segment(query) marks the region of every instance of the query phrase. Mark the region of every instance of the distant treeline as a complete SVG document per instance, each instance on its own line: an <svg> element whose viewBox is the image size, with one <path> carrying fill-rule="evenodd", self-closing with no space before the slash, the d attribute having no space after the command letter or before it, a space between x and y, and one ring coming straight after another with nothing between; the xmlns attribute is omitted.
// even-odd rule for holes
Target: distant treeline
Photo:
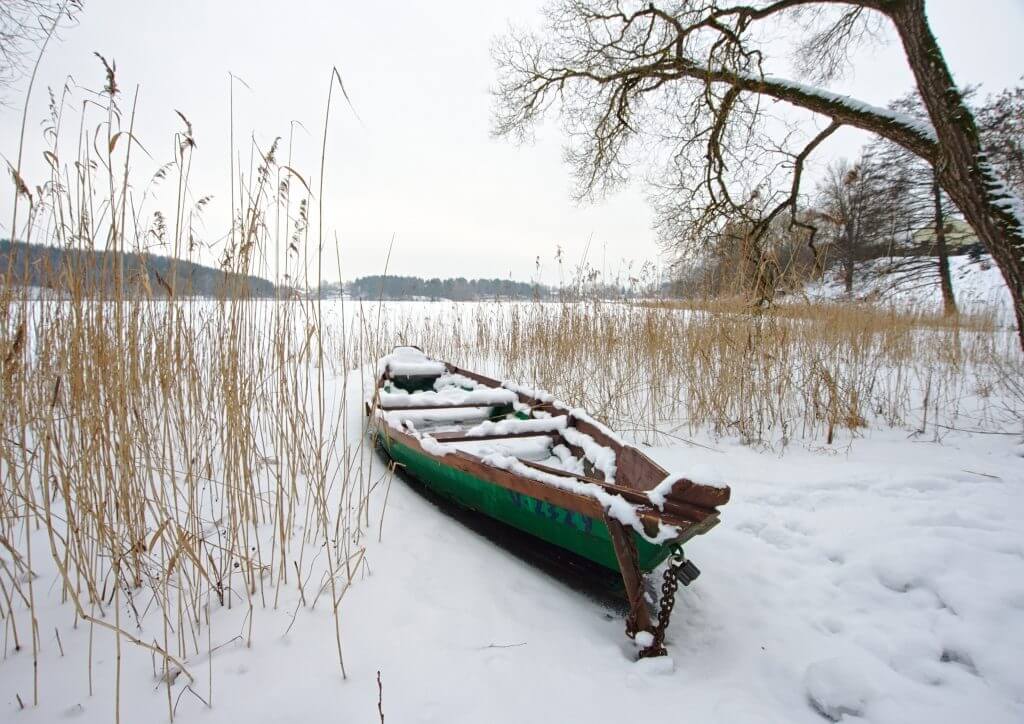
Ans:
<svg viewBox="0 0 1024 724"><path fill-rule="evenodd" d="M504 279L477 279L455 278L441 279L437 278L427 279L416 277L374 275L363 277L344 283L344 291L353 298L370 300L381 299L393 300L410 299L442 299L459 301L489 299L520 299L525 300L551 297L551 291L544 286ZM338 284L323 290L324 295L338 294Z"/></svg>
<svg viewBox="0 0 1024 724"><path fill-rule="evenodd" d="M272 297L275 293L274 283L260 277L239 274L174 258L146 253L123 253L65 248L0 240L0 276L5 282L51 289L70 293L74 291L90 296L111 296L117 286L117 280L121 277L124 294L157 297Z"/></svg>

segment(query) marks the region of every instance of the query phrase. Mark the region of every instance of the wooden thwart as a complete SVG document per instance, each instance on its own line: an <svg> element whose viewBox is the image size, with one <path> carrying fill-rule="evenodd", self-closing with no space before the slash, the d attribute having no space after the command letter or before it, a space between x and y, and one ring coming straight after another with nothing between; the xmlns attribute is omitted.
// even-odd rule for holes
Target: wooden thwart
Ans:
<svg viewBox="0 0 1024 724"><path fill-rule="evenodd" d="M423 405L412 406L400 405L379 405L377 409L385 412L400 411L408 412L448 409L476 409L480 410L489 409L493 409L497 405L483 404L478 403L476 404L445 404Z"/></svg>

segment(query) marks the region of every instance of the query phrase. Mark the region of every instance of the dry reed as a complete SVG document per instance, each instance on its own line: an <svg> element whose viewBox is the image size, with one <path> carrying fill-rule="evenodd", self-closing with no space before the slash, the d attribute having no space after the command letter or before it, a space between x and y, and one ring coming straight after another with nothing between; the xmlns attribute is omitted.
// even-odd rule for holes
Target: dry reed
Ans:
<svg viewBox="0 0 1024 724"><path fill-rule="evenodd" d="M325 349L321 306L282 288L276 299L250 300L243 280L277 249L291 248L276 270L278 279L303 279L300 251L323 248L308 221L314 199L305 180L276 157L278 144L257 153L252 175L232 172L232 227L221 253L224 282L218 299L193 299L172 266L170 277L127 272L120 252L158 251L192 259L200 245L193 224L208 199L191 202L190 178L196 146L188 118L174 140L175 154L148 183L140 183L131 160L139 151L132 124L135 109L122 113L112 64L103 61L108 80L98 103L85 104L76 125L64 118L67 98L53 98L45 136L51 176L31 191L25 183L16 184L17 203L27 211L16 229L22 238L67 250L106 252L94 268L81 265L72 254L44 271L17 268L11 253L0 287L0 614L5 657L30 648L35 674L32 701L38 703L45 684L38 665L40 642L36 581L40 571L56 571L59 594L77 623L89 626L89 689L93 688L94 631L110 631L116 653L114 720L121 720L122 649L139 646L154 656L154 676L166 690L167 715L172 721L182 682L207 706L216 699L211 665L203 690L189 660L216 650L211 630L219 609L244 611L244 643L253 644L253 609L279 607L284 589L297 591L304 607L327 605L334 615L340 675L345 676L339 621L343 593L363 571L371 469L360 429L347 420L348 369L360 366L359 350ZM169 185L170 210L144 212L154 185ZM19 283L42 277L43 290ZM327 553L309 558L310 548Z"/></svg>

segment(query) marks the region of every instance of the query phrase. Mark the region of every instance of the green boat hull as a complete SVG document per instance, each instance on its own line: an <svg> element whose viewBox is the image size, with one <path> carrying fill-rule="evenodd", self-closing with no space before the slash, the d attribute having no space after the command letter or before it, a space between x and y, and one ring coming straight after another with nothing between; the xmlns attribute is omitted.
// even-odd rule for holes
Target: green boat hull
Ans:
<svg viewBox="0 0 1024 724"><path fill-rule="evenodd" d="M619 568L608 529L604 521L580 514L505 488L444 464L385 435L380 435L380 444L389 457L403 465L406 471L433 492L466 508L474 510L615 571ZM644 572L652 570L670 555L673 546L653 544L632 531L638 555L639 568Z"/></svg>

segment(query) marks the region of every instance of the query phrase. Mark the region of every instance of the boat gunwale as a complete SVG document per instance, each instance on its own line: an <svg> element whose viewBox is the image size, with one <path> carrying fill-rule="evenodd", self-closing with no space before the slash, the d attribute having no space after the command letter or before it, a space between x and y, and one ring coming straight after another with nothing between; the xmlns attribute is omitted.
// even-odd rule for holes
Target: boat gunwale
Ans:
<svg viewBox="0 0 1024 724"><path fill-rule="evenodd" d="M378 432L444 466L455 468L491 484L518 492L597 520L607 519L607 511L596 498L553 486L526 476L520 475L488 463L480 457L456 448L440 456L424 448L417 436L396 428L380 414L377 419L384 427ZM675 546L711 528L717 523L718 511L710 508L697 520L689 520L658 509L652 505L626 500L634 507L647 535L653 537L658 534L659 523L677 528L679 535L663 542L662 545ZM611 494L621 495L621 486L565 471L556 471L561 475L587 483L601 486Z"/></svg>
<svg viewBox="0 0 1024 724"><path fill-rule="evenodd" d="M538 410L554 416L567 416L567 426L591 437L597 444L613 449L623 478L609 483L645 495L668 477L670 473L635 446L621 442L605 432L598 424L575 416L571 409L539 399L519 390L509 390L516 394L520 403L530 408L531 412ZM683 509L697 508L706 510L708 514L717 514L718 506L726 504L731 496L731 489L705 485L681 476L665 498L666 503L676 503ZM500 380L443 361L447 374L457 374L491 388L507 389ZM397 411L380 405L376 394L391 376L386 369L378 378L374 400L377 409L387 413ZM459 409L462 405L399 408L413 412L420 410ZM569 474L586 482L606 485L610 482L591 475L581 476ZM582 457L583 450L568 442L559 434L576 457ZM471 405L475 408L497 407L497 405ZM449 442L438 437L438 442ZM394 427L385 419L389 427Z"/></svg>

